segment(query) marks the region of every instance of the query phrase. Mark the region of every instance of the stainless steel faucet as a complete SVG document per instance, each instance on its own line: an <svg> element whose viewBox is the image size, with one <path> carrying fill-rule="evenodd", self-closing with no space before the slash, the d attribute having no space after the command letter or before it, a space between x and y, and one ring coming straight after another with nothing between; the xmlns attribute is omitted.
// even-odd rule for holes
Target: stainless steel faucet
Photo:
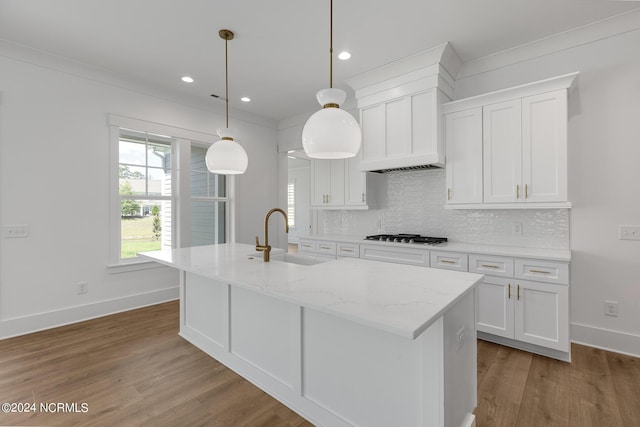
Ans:
<svg viewBox="0 0 640 427"><path fill-rule="evenodd" d="M271 247L268 241L268 222L270 217L272 213L276 212L280 212L284 216L285 222L285 230L287 234L289 230L288 223L288 218L286 213L283 209L279 208L274 208L269 210L265 217L264 223L264 227L265 241L264 245L260 245L258 236L256 236L256 245L255 250L263 252L263 258L264 262L270 262L270 255Z"/></svg>

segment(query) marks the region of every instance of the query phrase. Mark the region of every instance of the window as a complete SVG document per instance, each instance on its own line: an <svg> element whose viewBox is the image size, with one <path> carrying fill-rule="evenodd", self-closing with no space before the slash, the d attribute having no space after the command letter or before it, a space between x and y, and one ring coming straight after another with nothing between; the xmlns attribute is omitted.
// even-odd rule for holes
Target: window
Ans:
<svg viewBox="0 0 640 427"><path fill-rule="evenodd" d="M287 197L288 203L287 207L288 225L290 229L295 229L295 182L289 182L288 185Z"/></svg>
<svg viewBox="0 0 640 427"><path fill-rule="evenodd" d="M226 176L209 173L205 163L205 157L207 148L194 143L191 147L191 228L190 232L191 246L197 246L218 243L226 242L225 232L227 196Z"/></svg>
<svg viewBox="0 0 640 427"><path fill-rule="evenodd" d="M121 131L119 141L118 184L121 210L120 233L121 237L120 254L121 259L136 258L138 252L157 250L163 247L172 248L172 212L173 208L172 193L172 140L166 137L130 131Z"/></svg>
<svg viewBox="0 0 640 427"><path fill-rule="evenodd" d="M233 240L232 208L233 178L209 173L204 160L209 145L217 140L215 136L159 124L109 114L111 134L111 235L110 266L136 270L135 264L147 262L137 256L138 252L170 248L222 243Z"/></svg>

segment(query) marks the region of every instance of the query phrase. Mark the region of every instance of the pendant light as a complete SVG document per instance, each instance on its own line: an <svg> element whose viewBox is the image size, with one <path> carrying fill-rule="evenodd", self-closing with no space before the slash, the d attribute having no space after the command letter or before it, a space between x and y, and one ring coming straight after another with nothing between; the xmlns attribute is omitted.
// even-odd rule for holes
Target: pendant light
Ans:
<svg viewBox="0 0 640 427"><path fill-rule="evenodd" d="M333 0L330 0L330 88L318 91L316 97L323 108L315 113L307 120L302 133L302 141L304 150L308 157L319 159L334 159L354 157L358 153L361 143L361 133L359 125L353 116L347 112L339 108L346 98L346 92L340 89L333 88L332 83L333 35Z"/></svg>
<svg viewBox="0 0 640 427"><path fill-rule="evenodd" d="M226 29L219 30L219 36L225 40L225 73L226 77L225 84L226 118L226 128L217 129L217 134L221 138L207 149L205 160L208 170L212 173L227 175L242 174L246 171L248 164L248 157L246 152L241 145L234 141L235 134L229 127L229 105L228 82L228 62L227 43L234 38L234 33Z"/></svg>

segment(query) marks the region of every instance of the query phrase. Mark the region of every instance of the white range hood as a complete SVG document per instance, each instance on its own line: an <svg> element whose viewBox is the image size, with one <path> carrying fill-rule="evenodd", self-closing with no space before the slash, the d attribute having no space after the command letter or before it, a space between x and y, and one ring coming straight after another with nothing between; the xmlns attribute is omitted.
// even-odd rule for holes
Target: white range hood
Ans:
<svg viewBox="0 0 640 427"><path fill-rule="evenodd" d="M444 167L445 157L442 114L440 105L453 99L454 79L462 63L448 42L438 46L350 78L345 81L355 90L355 96L360 113L360 123L363 138L362 142L360 171L383 172L394 170L418 169L436 167Z"/></svg>

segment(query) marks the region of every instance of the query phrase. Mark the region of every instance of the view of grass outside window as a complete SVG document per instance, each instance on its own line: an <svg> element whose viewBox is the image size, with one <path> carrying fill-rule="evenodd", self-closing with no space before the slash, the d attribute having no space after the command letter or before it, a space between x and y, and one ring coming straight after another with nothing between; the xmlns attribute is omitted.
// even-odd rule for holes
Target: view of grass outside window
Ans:
<svg viewBox="0 0 640 427"><path fill-rule="evenodd" d="M137 257L137 252L150 251L172 246L171 228L172 200L172 175L171 164L172 146L170 138L142 133L129 132L121 134L119 142L119 188L121 211L121 259Z"/></svg>

